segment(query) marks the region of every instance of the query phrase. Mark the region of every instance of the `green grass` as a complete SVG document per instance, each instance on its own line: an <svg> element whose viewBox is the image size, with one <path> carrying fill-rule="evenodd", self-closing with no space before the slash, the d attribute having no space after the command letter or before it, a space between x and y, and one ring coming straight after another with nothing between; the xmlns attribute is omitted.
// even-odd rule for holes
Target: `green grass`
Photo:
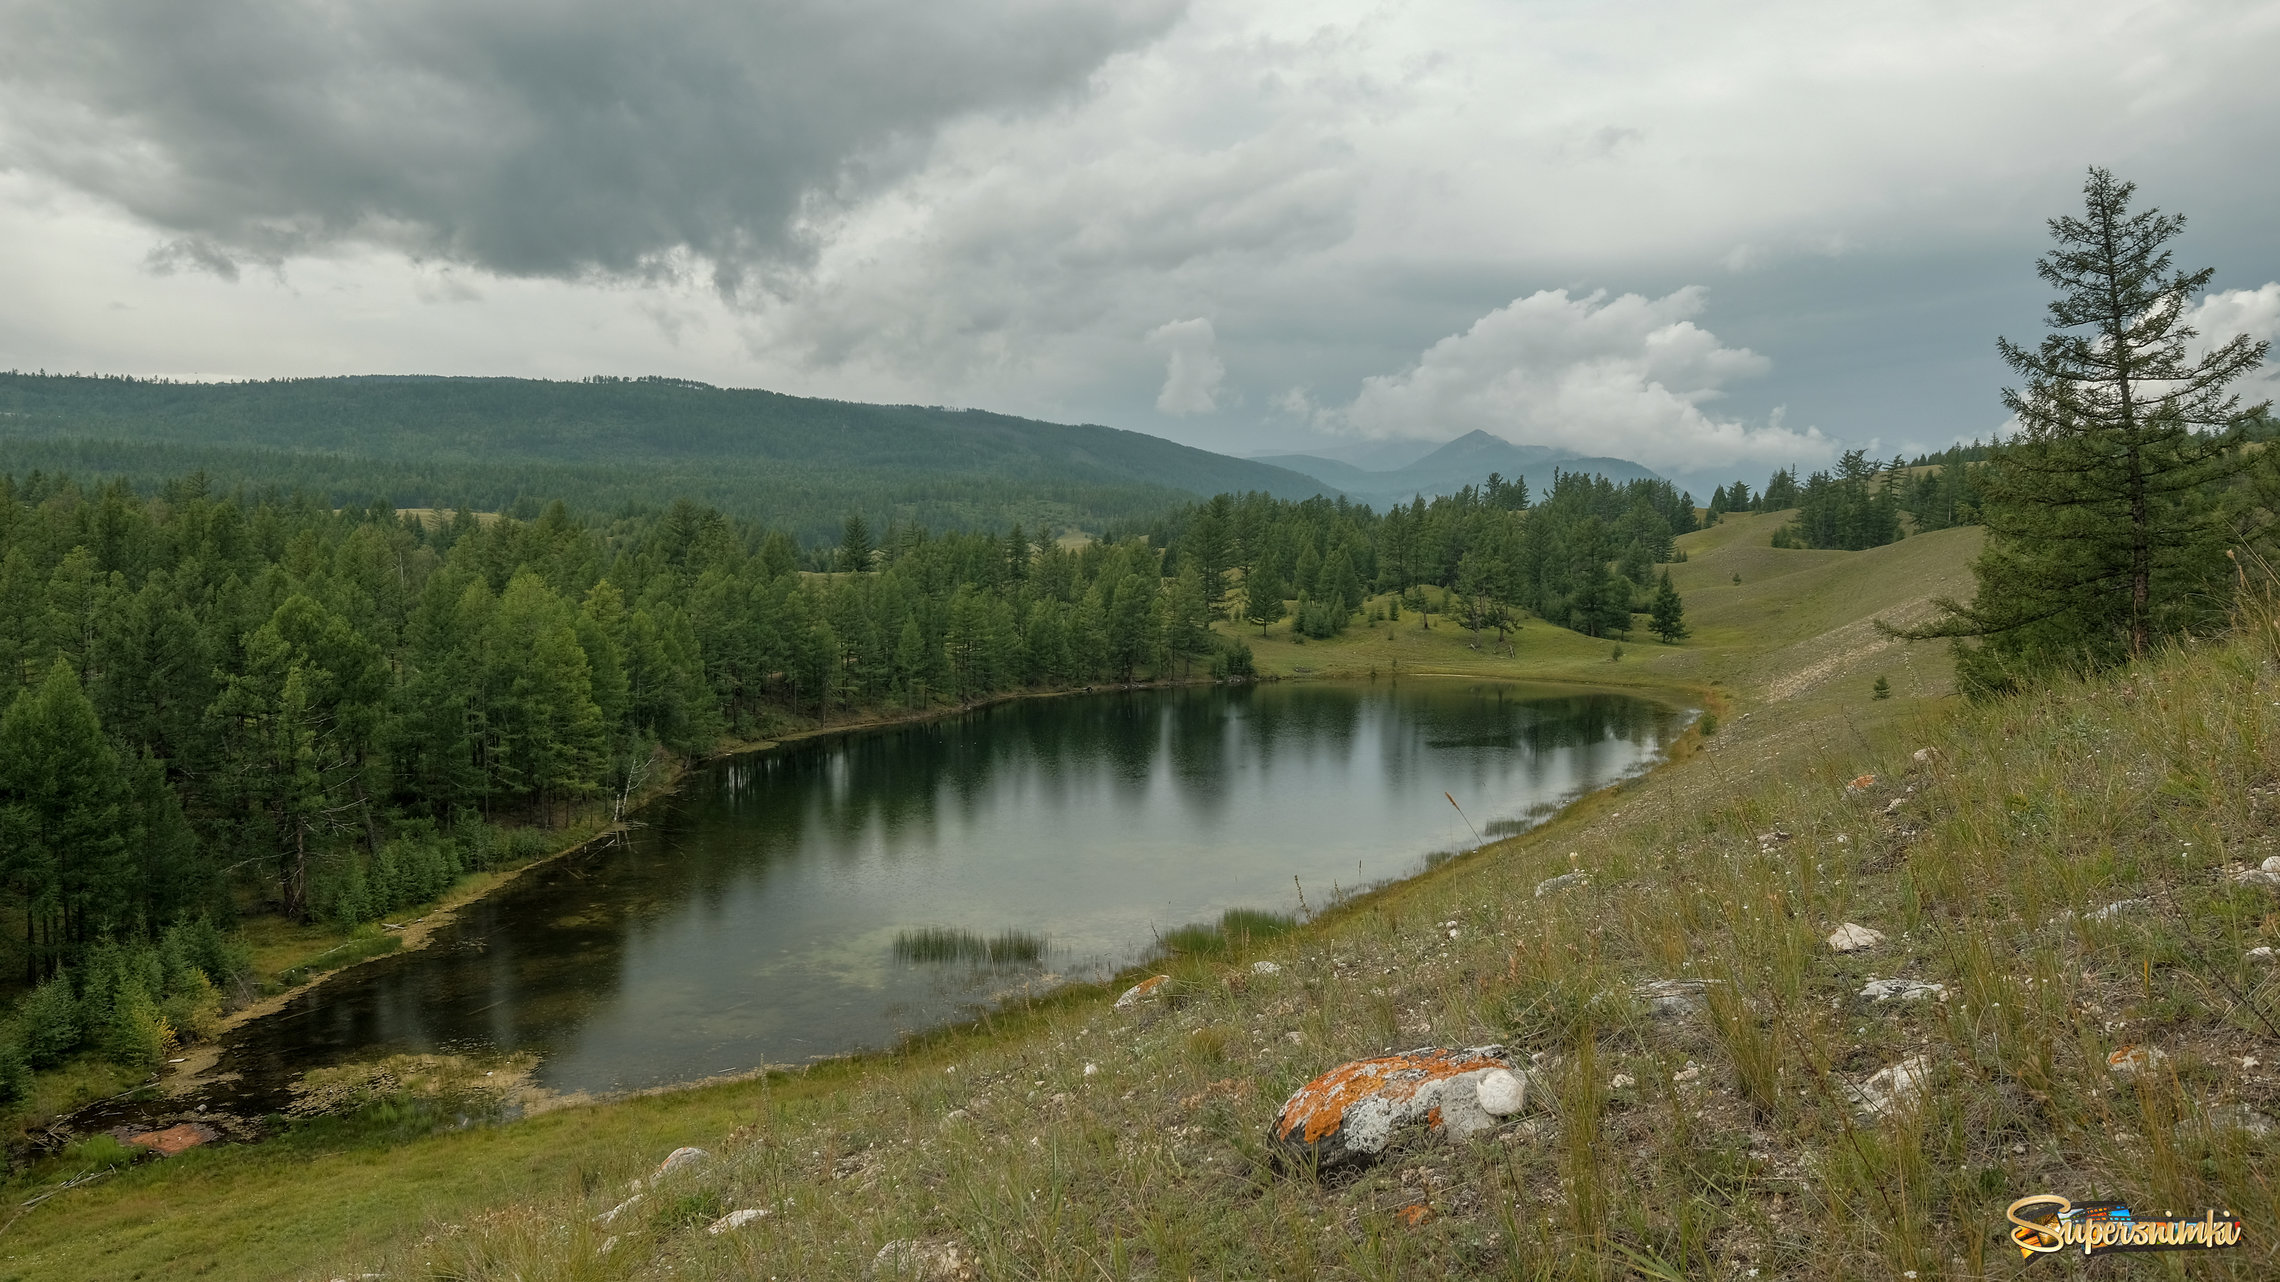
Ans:
<svg viewBox="0 0 2280 1282"><path fill-rule="evenodd" d="M2132 672L1978 708L1950 699L1944 652L1882 642L1870 621L1963 589L1976 531L1946 531L1860 554L1765 548L1775 513L1688 536L1680 577L1697 638L1674 648L1639 639L1612 665L1603 644L1534 625L1517 670L1434 636L1353 633L1270 654L1368 659L1386 646L1499 675L1566 675L1699 690L1722 724L1648 777L1589 797L1547 825L1326 911L1303 926L1229 920L1168 935L1169 1000L1114 1012L1119 983L1070 988L882 1055L749 1082L609 1103L405 1142L331 1132L147 1164L40 1205L0 1238L0 1276L643 1278L857 1277L891 1239L957 1240L988 1277L1463 1277L1942 1278L2011 1276L1999 1235L2010 1199L2044 1189L2159 1209L2231 1209L2249 1217L2247 1245L2190 1261L2193 1276L2249 1278L2280 1272L2280 1139L2211 1124L2238 1106L2280 1117L2280 984L2246 950L2280 940L2280 896L2229 877L2280 848L2280 630L2261 618L2234 639L2163 655ZM1466 1148L1422 1145L1350 1179L1321 1184L1274 1170L1261 1138L1280 1099L1316 1072L1394 1046L1492 1041L1529 1053L1561 1107ZM1858 1115L1848 1093L1880 1069L1919 1054L1933 1065L1923 1106L1880 1119ZM717 1154L607 1230L590 1221L682 1142ZM1719 980L1699 1015L1656 1019L1631 994L1645 979ZM1871 974L1944 984L1948 1001L1871 1004L1856 995ZM2125 1080L2106 1057L2126 1044L2160 1047L2164 1072ZM1846 920L1887 933L1871 953L1835 955L1822 938ZM772 1213L740 1234L711 1236L699 1220L741 1206ZM2169 1276L2181 1259L2141 1256L2098 1267L2113 1276ZM1538 898L1537 883L1572 866L1591 884ZM1393 1213L1418 1203L1437 1215L1412 1229ZM2089 911L2125 899L2143 906L2101 919ZM1871 699L1876 674L1891 673L1894 698Z"/></svg>
<svg viewBox="0 0 2280 1282"><path fill-rule="evenodd" d="M912 963L936 963L963 962L981 965L996 965L1038 962L1047 950L1044 936L1009 929L992 936L984 936L966 930L934 927L898 932L893 943L893 952L897 960Z"/></svg>
<svg viewBox="0 0 2280 1282"><path fill-rule="evenodd" d="M1224 913L1217 924L1194 924L1178 928L1164 934L1159 941L1159 950L1167 957L1225 957L1244 953L1287 934L1297 927L1296 920L1291 915L1251 909L1232 909Z"/></svg>

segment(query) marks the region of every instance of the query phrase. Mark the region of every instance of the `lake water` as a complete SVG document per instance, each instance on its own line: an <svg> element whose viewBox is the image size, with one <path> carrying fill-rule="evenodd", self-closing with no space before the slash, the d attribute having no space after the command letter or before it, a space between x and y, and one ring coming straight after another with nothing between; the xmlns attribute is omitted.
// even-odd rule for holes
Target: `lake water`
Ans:
<svg viewBox="0 0 2280 1282"><path fill-rule="evenodd" d="M1162 932L1239 907L1284 911L1422 868L1431 855L1476 844L1450 793L1485 837L1520 830L1569 800L1650 767L1693 713L1624 695L1520 684L1416 679L1152 690L1012 702L925 724L848 734L715 763L690 773L677 794L646 809L628 839L544 864L461 914L424 949L360 966L227 1037L219 1069L243 1075L232 1106L256 1112L293 1072L396 1052L537 1053L539 1083L558 1090L603 1092L650 1087L892 1044L901 1034L960 1018L1010 991L1108 975L1145 957ZM1014 929L1047 941L1036 962L1008 965L897 960L897 933L932 927L991 934Z"/></svg>

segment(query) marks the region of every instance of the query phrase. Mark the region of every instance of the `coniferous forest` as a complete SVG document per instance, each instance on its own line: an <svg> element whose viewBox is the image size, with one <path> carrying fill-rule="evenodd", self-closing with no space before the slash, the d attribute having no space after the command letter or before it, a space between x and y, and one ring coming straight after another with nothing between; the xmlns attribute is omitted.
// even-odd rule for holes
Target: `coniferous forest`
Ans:
<svg viewBox="0 0 2280 1282"><path fill-rule="evenodd" d="M211 1024L247 963L227 927L246 910L353 926L432 899L464 874L547 849L546 829L631 797L658 762L803 724L968 702L1004 692L1151 679L1244 678L1251 667L1241 628L1289 619L1300 634L1327 638L1369 609L1453 612L1456 625L1503 637L1528 614L1595 636L1627 635L1639 611L1667 641L1683 637L1682 605L1654 568L1696 522L1692 500L1662 483L1563 474L1539 504L1503 479L1380 514L1342 501L1225 495L1163 515L1146 531L1069 545L1022 531L949 533L845 518L836 545L801 547L791 534L682 500L659 511L600 519L553 502L533 519L330 506L315 497L221 493L200 475L141 492L121 480L92 488L42 476L0 480L0 869L29 994L0 1057L0 1090L84 1047L137 1063Z"/></svg>

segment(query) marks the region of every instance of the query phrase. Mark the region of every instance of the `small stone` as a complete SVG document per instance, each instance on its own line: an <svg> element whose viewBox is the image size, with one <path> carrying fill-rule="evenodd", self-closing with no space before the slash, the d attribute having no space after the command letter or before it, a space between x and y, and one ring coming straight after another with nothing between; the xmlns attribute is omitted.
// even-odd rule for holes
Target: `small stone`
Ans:
<svg viewBox="0 0 2280 1282"><path fill-rule="evenodd" d="M1396 1217L1404 1226L1412 1229L1421 1227L1434 1218L1434 1213L1430 1207L1420 1203L1404 1206L1395 1212Z"/></svg>
<svg viewBox="0 0 2280 1282"><path fill-rule="evenodd" d="M1082 1075L1089 1078L1098 1075L1101 1070L1097 1064L1089 1062L1083 1065Z"/></svg>
<svg viewBox="0 0 2280 1282"><path fill-rule="evenodd" d="M1263 976L1273 976L1281 973L1282 967L1273 961L1261 960L1253 963L1250 968L1253 974Z"/></svg>
<svg viewBox="0 0 2280 1282"><path fill-rule="evenodd" d="M2135 912L2149 906L2149 901L2142 898L2131 898L2113 902L2084 914L2088 920L2109 920L2122 915Z"/></svg>
<svg viewBox="0 0 2280 1282"><path fill-rule="evenodd" d="M692 1146L684 1146L670 1152L652 1175L652 1183L674 1173L709 1161L711 1156L708 1151Z"/></svg>
<svg viewBox="0 0 2280 1282"><path fill-rule="evenodd" d="M610 1210L594 1217L593 1222L605 1226L612 1224L617 1218L643 1201L645 1194L636 1193Z"/></svg>
<svg viewBox="0 0 2280 1282"><path fill-rule="evenodd" d="M1284 1040L1293 1046L1303 1045L1304 1041L1303 1034L1295 1029L1284 1033Z"/></svg>
<svg viewBox="0 0 2280 1282"><path fill-rule="evenodd" d="M2268 873L2280 874L2280 855L2273 855L2265 858L2260 865L2261 870Z"/></svg>
<svg viewBox="0 0 2280 1282"><path fill-rule="evenodd" d="M965 1282L978 1276L978 1260L971 1256L955 1241L931 1242L906 1239L888 1242L874 1258L872 1269L874 1277L882 1280L895 1279L911 1282Z"/></svg>
<svg viewBox="0 0 2280 1282"><path fill-rule="evenodd" d="M606 1256L612 1252L620 1240L619 1235L609 1235L599 1247L598 1254Z"/></svg>
<svg viewBox="0 0 2280 1282"><path fill-rule="evenodd" d="M1696 1064L1689 1062L1677 1072L1673 1074L1672 1081L1676 1083L1688 1083L1696 1081L1701 1077L1701 1068Z"/></svg>
<svg viewBox="0 0 2280 1282"><path fill-rule="evenodd" d="M1447 929L1447 938L1454 940L1459 938L1461 932L1459 928L1455 927L1451 927Z"/></svg>
<svg viewBox="0 0 2280 1282"><path fill-rule="evenodd" d="M1854 923L1847 922L1841 925L1827 939L1828 946L1838 953L1851 953L1875 947L1883 943L1886 938L1882 932Z"/></svg>
<svg viewBox="0 0 2280 1282"><path fill-rule="evenodd" d="M718 1219L707 1226L707 1234L718 1235L738 1229L749 1223L767 1216L771 1213L765 1209L740 1209Z"/></svg>
<svg viewBox="0 0 2280 1282"><path fill-rule="evenodd" d="M967 1109L958 1108L950 1111L941 1118L939 1125L946 1126L970 1120L971 1115Z"/></svg>
<svg viewBox="0 0 2280 1282"><path fill-rule="evenodd" d="M1942 755L1937 748L1927 746L1916 750L1912 755L1912 761L1919 766L1929 765L1939 760Z"/></svg>
<svg viewBox="0 0 2280 1282"><path fill-rule="evenodd" d="M1848 1087L1847 1091L1859 1111L1870 1117L1885 1116L1916 1103L1929 1085L1931 1062L1925 1055L1905 1059L1878 1072L1859 1085Z"/></svg>
<svg viewBox="0 0 2280 1282"><path fill-rule="evenodd" d="M1608 1089L1615 1090L1629 1089L1637 1085L1636 1078L1626 1073L1617 1073L1610 1080Z"/></svg>
<svg viewBox="0 0 2280 1282"><path fill-rule="evenodd" d="M1670 1018L1697 1012L1704 1008L1704 994L1709 981L1686 979L1651 981L1635 986L1633 996L1646 1006L1651 1017Z"/></svg>
<svg viewBox="0 0 2280 1282"><path fill-rule="evenodd" d="M1895 797L1887 804L1882 813L1888 816L1895 814L1901 809L1905 802L1905 798Z"/></svg>
<svg viewBox="0 0 2280 1282"><path fill-rule="evenodd" d="M1879 979L1871 978L1860 992L1860 996L1875 1002L1882 1002L1890 1000L1915 1001L1945 997L1945 985L1906 979Z"/></svg>
<svg viewBox="0 0 2280 1282"><path fill-rule="evenodd" d="M1519 1113L1525 1107L1526 1093L1525 1080L1506 1070L1492 1069L1480 1076L1475 1083L1476 1096L1481 1109L1492 1117L1504 1118Z"/></svg>
<svg viewBox="0 0 2280 1282"><path fill-rule="evenodd" d="M2246 959L2267 962L2274 961L2276 955L2273 946L2259 946L2246 951Z"/></svg>
<svg viewBox="0 0 2280 1282"><path fill-rule="evenodd" d="M1852 782L1845 785L1845 792L1865 792L1876 786L1876 775L1859 775L1854 778Z"/></svg>
<svg viewBox="0 0 2280 1282"><path fill-rule="evenodd" d="M1158 975L1137 983L1123 993L1114 1003L1114 1009L1130 1009L1138 1006L1160 992L1170 981L1169 975Z"/></svg>
<svg viewBox="0 0 2280 1282"><path fill-rule="evenodd" d="M2214 1106L2204 1111L2203 1120L2209 1130L2239 1130L2254 1138L2266 1138L2280 1128L2271 1117L2245 1104L2234 1103Z"/></svg>
<svg viewBox="0 0 2280 1282"><path fill-rule="evenodd" d="M1535 897L1541 897L1545 895L1588 884L1590 879L1589 874L1578 871L1552 877L1539 882L1535 888Z"/></svg>
<svg viewBox="0 0 2280 1282"><path fill-rule="evenodd" d="M2123 1046L2110 1054L2108 1060L2109 1070L2124 1076L2133 1076L2157 1070L2168 1058L2167 1054L2156 1047L2132 1044Z"/></svg>
<svg viewBox="0 0 2280 1282"><path fill-rule="evenodd" d="M1761 848L1768 847L1792 840L1792 834L1785 830L1776 829L1758 835L1756 839Z"/></svg>

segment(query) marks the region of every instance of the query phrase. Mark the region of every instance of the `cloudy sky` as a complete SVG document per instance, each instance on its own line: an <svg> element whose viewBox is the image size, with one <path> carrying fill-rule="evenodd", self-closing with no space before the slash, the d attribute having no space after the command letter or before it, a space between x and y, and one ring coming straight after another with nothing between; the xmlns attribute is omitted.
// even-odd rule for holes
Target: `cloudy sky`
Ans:
<svg viewBox="0 0 2280 1282"><path fill-rule="evenodd" d="M1986 434L2002 423L1994 337L2034 338L2045 293L2031 271L2049 216L2075 207L2085 165L2105 164L2190 221L2180 261L2218 270L2204 325L2280 333L2279 3L1667 3L913 0L396 0L0 0L0 366L216 378L378 372L575 376L654 373L842 398L970 406L1134 428L1237 454L1488 431L1516 440L1631 457L1684 479L1751 475L1860 444L1888 454Z"/></svg>

